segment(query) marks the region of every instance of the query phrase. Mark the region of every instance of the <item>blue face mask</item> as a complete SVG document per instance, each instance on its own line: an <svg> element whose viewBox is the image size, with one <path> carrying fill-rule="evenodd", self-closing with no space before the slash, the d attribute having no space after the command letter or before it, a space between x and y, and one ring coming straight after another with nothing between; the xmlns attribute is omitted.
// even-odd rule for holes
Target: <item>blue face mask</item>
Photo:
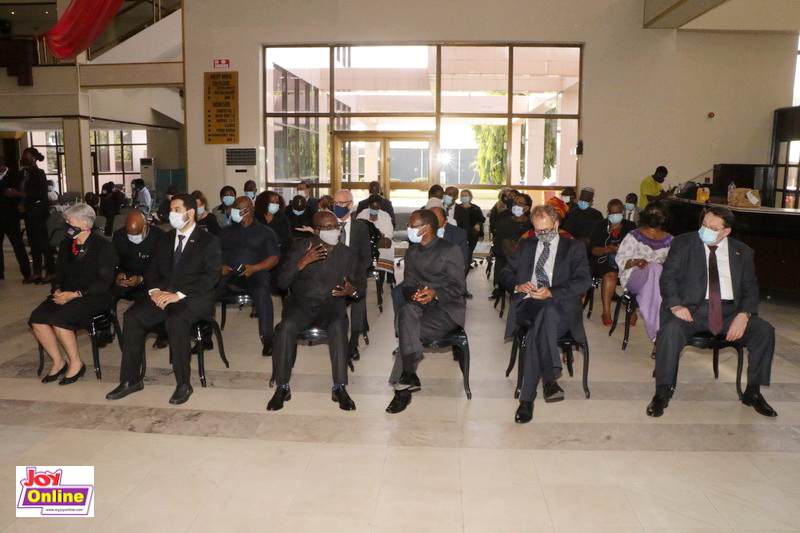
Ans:
<svg viewBox="0 0 800 533"><path fill-rule="evenodd" d="M623 217L623 215L618 213L619 214L610 214L608 217L609 222L612 224L617 224L621 222Z"/></svg>
<svg viewBox="0 0 800 533"><path fill-rule="evenodd" d="M627 211L633 211L635 207L636 206L632 203L625 203L624 206Z"/></svg>
<svg viewBox="0 0 800 533"><path fill-rule="evenodd" d="M276 203L270 203L268 206L268 212L271 214L275 214L279 211L280 207L280 205Z"/></svg>
<svg viewBox="0 0 800 533"><path fill-rule="evenodd" d="M578 202L578 205L579 209L584 210L588 209L590 207L590 203L582 200Z"/></svg>
<svg viewBox="0 0 800 533"><path fill-rule="evenodd" d="M437 237L442 238L444 238L445 234L445 228L438 228L437 231Z"/></svg>
<svg viewBox="0 0 800 533"><path fill-rule="evenodd" d="M306 210L299 211L295 209L292 209L294 215L299 216L303 215L305 211Z"/></svg>
<svg viewBox="0 0 800 533"><path fill-rule="evenodd" d="M337 218L341 219L346 216L347 216L349 212L349 208L345 206L334 205L334 214L335 214Z"/></svg>
<svg viewBox="0 0 800 533"><path fill-rule="evenodd" d="M234 202L235 198L232 196L223 196L222 201L223 204L227 207L231 206Z"/></svg>
<svg viewBox="0 0 800 533"><path fill-rule="evenodd" d="M426 230L419 234L419 231L425 226L418 228L414 228L408 227L407 230L408 238L411 243L420 243L424 234Z"/></svg>
<svg viewBox="0 0 800 533"><path fill-rule="evenodd" d="M197 213L198 215L202 215L205 211L205 207L203 206L198 206L197 209Z"/></svg>
<svg viewBox="0 0 800 533"><path fill-rule="evenodd" d="M453 199L451 196L447 195L446 194L443 198L443 202L445 206L448 206L452 204L453 203Z"/></svg>
<svg viewBox="0 0 800 533"><path fill-rule="evenodd" d="M460 199L462 203L466 204L471 202L471 198L468 196L462 196Z"/></svg>
<svg viewBox="0 0 800 533"><path fill-rule="evenodd" d="M370 215L374 216L378 216L380 211L380 210L371 209L370 207L369 211Z"/></svg>
<svg viewBox="0 0 800 533"><path fill-rule="evenodd" d="M699 229L698 233L702 242L708 245L712 244L717 241L719 235L719 231L715 231L703 226Z"/></svg>
<svg viewBox="0 0 800 533"><path fill-rule="evenodd" d="M253 199L256 197L256 193L253 191L245 191L245 194L248 198Z"/></svg>
<svg viewBox="0 0 800 533"><path fill-rule="evenodd" d="M230 216L231 220L235 223L240 223L242 219L242 215L239 209L232 208Z"/></svg>

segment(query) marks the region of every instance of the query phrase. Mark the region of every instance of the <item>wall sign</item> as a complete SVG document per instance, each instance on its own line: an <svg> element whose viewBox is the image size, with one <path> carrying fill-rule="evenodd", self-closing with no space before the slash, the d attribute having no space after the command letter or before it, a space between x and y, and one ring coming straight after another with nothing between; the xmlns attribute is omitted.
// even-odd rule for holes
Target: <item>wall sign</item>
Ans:
<svg viewBox="0 0 800 533"><path fill-rule="evenodd" d="M204 108L205 130L205 144L239 144L238 78L238 71L232 71L223 73L211 72L204 73L204 80L205 102Z"/></svg>
<svg viewBox="0 0 800 533"><path fill-rule="evenodd" d="M218 69L226 69L230 68L230 60L228 59L217 59L213 60L213 68Z"/></svg>

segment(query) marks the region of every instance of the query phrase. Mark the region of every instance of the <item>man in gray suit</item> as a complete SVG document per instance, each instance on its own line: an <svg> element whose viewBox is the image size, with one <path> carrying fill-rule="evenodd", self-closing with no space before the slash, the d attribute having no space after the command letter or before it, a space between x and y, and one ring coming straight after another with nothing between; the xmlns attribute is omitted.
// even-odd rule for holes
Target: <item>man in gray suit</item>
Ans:
<svg viewBox="0 0 800 533"><path fill-rule="evenodd" d="M539 205L533 209L531 216L537 239L523 239L515 253L508 258L508 263L498 276L498 281L502 289L513 294L507 331L517 325L526 328L525 353L521 355L523 363L523 381L519 406L514 416L517 423L526 423L532 420L534 402L540 377L543 381L543 393L546 403L564 400L564 392L556 381L561 375L562 365L557 340L569 331L577 341L585 340L582 318L581 296L590 288L591 278L585 246L582 242L559 236L559 215L551 205Z"/></svg>
<svg viewBox="0 0 800 533"><path fill-rule="evenodd" d="M662 415L673 393L676 381L679 356L691 336L697 333L708 331L716 335L724 335L726 340L735 341L747 347L748 353L747 387L741 400L744 405L751 406L761 415L773 417L778 415L760 394L760 385L769 385L775 342L774 327L757 315L759 296L753 258L753 250L741 242L729 237L734 220L734 214L726 207L715 206L708 209L699 232L683 234L673 239L660 279L660 288L662 296L661 315L661 326L656 343L656 393L646 411L649 416L658 417Z"/></svg>

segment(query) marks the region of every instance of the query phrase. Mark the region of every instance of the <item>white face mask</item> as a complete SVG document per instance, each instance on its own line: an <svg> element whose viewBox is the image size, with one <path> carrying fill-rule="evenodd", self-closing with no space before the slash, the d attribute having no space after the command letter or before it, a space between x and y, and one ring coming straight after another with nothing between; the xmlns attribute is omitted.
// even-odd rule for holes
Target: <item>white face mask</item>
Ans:
<svg viewBox="0 0 800 533"><path fill-rule="evenodd" d="M189 220L184 220L184 213L170 212L169 215L169 221L171 226L177 230L183 229L187 224Z"/></svg>
<svg viewBox="0 0 800 533"><path fill-rule="evenodd" d="M325 243L329 245L334 246L339 243L340 230L333 229L331 230L320 230L319 235L320 239Z"/></svg>
<svg viewBox="0 0 800 533"><path fill-rule="evenodd" d="M563 202L568 204L570 202L571 198L568 196L561 196L561 199Z"/></svg>
<svg viewBox="0 0 800 533"><path fill-rule="evenodd" d="M302 196L306 198L308 197L307 192L304 190L298 190L297 193L297 195Z"/></svg>
<svg viewBox="0 0 800 533"><path fill-rule="evenodd" d="M512 215L518 217L522 216L524 213L524 207L519 205L514 205L511 209Z"/></svg>
<svg viewBox="0 0 800 533"><path fill-rule="evenodd" d="M139 244L144 241L144 237L142 234L134 235L131 234L127 234L129 241L134 244Z"/></svg>

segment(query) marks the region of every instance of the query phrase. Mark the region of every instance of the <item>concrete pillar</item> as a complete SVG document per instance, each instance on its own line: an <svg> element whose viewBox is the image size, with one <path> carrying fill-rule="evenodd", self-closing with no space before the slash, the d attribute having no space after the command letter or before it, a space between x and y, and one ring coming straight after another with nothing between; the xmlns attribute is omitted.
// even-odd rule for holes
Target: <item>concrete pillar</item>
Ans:
<svg viewBox="0 0 800 533"><path fill-rule="evenodd" d="M66 186L66 191L79 191L83 194L94 190L95 186L92 168L89 123L89 119L65 118L61 121L64 139Z"/></svg>

